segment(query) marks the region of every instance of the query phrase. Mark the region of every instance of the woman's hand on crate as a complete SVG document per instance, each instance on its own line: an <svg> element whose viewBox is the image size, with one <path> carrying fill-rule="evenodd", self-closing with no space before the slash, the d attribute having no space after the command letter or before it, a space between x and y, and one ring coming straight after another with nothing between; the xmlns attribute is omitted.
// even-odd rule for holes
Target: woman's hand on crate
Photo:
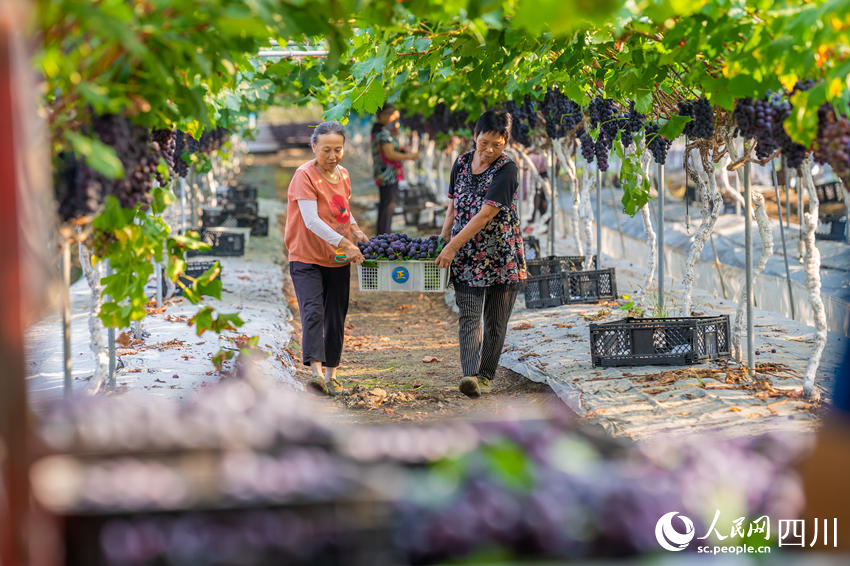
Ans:
<svg viewBox="0 0 850 566"><path fill-rule="evenodd" d="M365 259L360 250L357 246L347 239L343 238L339 244L339 248L343 251L344 255L343 261L347 260L351 263L358 265L362 264Z"/></svg>
<svg viewBox="0 0 850 566"><path fill-rule="evenodd" d="M438 267L442 268L446 268L450 267L455 256L457 252L457 248L453 244L452 242L448 242L435 260Z"/></svg>

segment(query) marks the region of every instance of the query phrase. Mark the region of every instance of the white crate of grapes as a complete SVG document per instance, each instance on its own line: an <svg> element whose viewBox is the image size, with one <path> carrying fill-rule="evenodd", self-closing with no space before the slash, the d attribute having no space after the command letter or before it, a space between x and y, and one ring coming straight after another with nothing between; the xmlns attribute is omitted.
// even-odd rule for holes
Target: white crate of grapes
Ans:
<svg viewBox="0 0 850 566"><path fill-rule="evenodd" d="M382 234L358 245L366 260L363 265L357 267L360 291L402 292L442 292L446 290L448 282L448 269L438 267L434 262L444 243L436 236L424 238L412 238L404 234Z"/></svg>
<svg viewBox="0 0 850 566"><path fill-rule="evenodd" d="M357 266L360 291L391 291L426 292L443 292L447 289L448 277L448 269L439 267L432 261L411 260L407 261L381 261L371 262L367 265Z"/></svg>

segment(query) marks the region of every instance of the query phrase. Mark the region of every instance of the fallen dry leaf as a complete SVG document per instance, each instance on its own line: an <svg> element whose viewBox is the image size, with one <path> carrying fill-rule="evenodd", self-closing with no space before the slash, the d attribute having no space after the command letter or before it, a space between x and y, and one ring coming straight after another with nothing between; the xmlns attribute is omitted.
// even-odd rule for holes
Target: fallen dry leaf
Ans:
<svg viewBox="0 0 850 566"><path fill-rule="evenodd" d="M530 357L538 357L541 355L540 354L532 352L528 352L523 354L518 357L518 361L521 361Z"/></svg>
<svg viewBox="0 0 850 566"><path fill-rule="evenodd" d="M554 323L555 328L556 327L563 328L571 328L575 325L571 324L559 323Z"/></svg>
<svg viewBox="0 0 850 566"><path fill-rule="evenodd" d="M115 343L125 348L129 347L131 342L131 336L129 332L123 332L115 339Z"/></svg>
<svg viewBox="0 0 850 566"><path fill-rule="evenodd" d="M742 409L738 407L732 406L734 407L730 407L730 411L737 412L742 412Z"/></svg>
<svg viewBox="0 0 850 566"><path fill-rule="evenodd" d="M533 328L533 325L529 323L525 322L516 325L512 327L512 330L524 330Z"/></svg>
<svg viewBox="0 0 850 566"><path fill-rule="evenodd" d="M780 401L773 403L767 405L767 409L772 413L774 414L778 414L778 411L774 408L777 406L787 402L789 399L787 398Z"/></svg>
<svg viewBox="0 0 850 566"><path fill-rule="evenodd" d="M426 356L422 358L422 362L425 363L432 363L441 361L436 357L432 356Z"/></svg>

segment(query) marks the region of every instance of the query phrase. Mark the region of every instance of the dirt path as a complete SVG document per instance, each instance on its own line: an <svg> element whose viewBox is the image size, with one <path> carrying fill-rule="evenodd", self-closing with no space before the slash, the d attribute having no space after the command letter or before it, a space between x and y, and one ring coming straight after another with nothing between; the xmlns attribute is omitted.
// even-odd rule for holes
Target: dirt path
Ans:
<svg viewBox="0 0 850 566"><path fill-rule="evenodd" d="M458 355L457 315L447 306L442 293L379 293L359 291L356 270L352 269L350 306L346 322L345 344L338 376L344 387L345 392L322 402L331 420L337 422L377 423L407 421L422 422L440 420L502 418L512 415L533 419L555 410L563 410L563 405L548 386L535 383L505 368L499 368L491 392L477 399L469 399L458 391L457 386L462 375ZM291 283L287 276L287 297L295 319L293 337L290 347L294 358L300 360L300 325L297 305ZM305 384L310 378L310 369L298 364L296 378ZM364 218L363 211L354 209L355 218ZM375 227L367 226L367 233L372 233Z"/></svg>

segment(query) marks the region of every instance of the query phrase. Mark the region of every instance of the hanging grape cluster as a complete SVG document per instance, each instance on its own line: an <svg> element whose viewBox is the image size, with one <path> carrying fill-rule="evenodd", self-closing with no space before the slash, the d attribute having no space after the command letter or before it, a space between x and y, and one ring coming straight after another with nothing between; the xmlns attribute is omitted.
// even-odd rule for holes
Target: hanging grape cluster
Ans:
<svg viewBox="0 0 850 566"><path fill-rule="evenodd" d="M833 171L843 182L846 187L850 187L850 120L845 116L837 116L830 104L826 103L818 111L819 122L817 135L814 146L814 157L820 164L829 164Z"/></svg>
<svg viewBox="0 0 850 566"><path fill-rule="evenodd" d="M230 136L230 132L228 129L221 127L217 127L212 130L208 130L203 133L198 141L198 145L199 151L205 154L208 154L221 148Z"/></svg>
<svg viewBox="0 0 850 566"><path fill-rule="evenodd" d="M690 117L694 119L686 125L683 131L684 135L693 138L711 139L714 135L714 112L709 102L704 98L694 100L680 101L678 104L678 111L679 115Z"/></svg>
<svg viewBox="0 0 850 566"><path fill-rule="evenodd" d="M630 146L634 143L633 135L641 130L645 119L645 115L638 112L635 108L634 101L630 101L628 113L618 119L617 124L621 134L621 141L624 149Z"/></svg>
<svg viewBox="0 0 850 566"><path fill-rule="evenodd" d="M411 131L415 131L421 133L426 133L425 119L421 112L409 115L405 115L399 120L402 126Z"/></svg>
<svg viewBox="0 0 850 566"><path fill-rule="evenodd" d="M549 87L544 97L542 108L542 112L545 119L545 126L547 135L551 139L556 139L564 137L574 130L577 125L581 123L583 118L581 107L569 98L561 93L557 88Z"/></svg>
<svg viewBox="0 0 850 566"><path fill-rule="evenodd" d="M659 126L655 123L646 123L644 127L646 143L647 147L651 153L654 161L658 164L665 164L667 154L672 142L659 134Z"/></svg>
<svg viewBox="0 0 850 566"><path fill-rule="evenodd" d="M109 179L84 165L83 177L85 183L93 184L92 191L99 185L103 187L104 196L113 194L125 208L133 208L139 203L150 203L150 192L160 156L151 143L150 133L146 128L131 124L126 117L114 114L94 116L91 126L93 132L97 135L101 142L111 147L122 164L124 172L122 177L117 179Z"/></svg>
<svg viewBox="0 0 850 566"><path fill-rule="evenodd" d="M63 222L90 215L96 212L103 199L103 186L91 178L91 170L71 152L61 152L55 157L53 170L54 174L53 185L55 198L58 205L58 215Z"/></svg>
<svg viewBox="0 0 850 566"><path fill-rule="evenodd" d="M768 92L765 98L753 101L750 97L737 100L733 114L741 136L756 139L756 154L759 159L766 159L779 149L786 158L789 166L796 169L801 164L806 153L806 148L794 142L787 133L784 128L783 122L790 114L792 107L789 101L779 92L774 93Z"/></svg>
<svg viewBox="0 0 850 566"><path fill-rule="evenodd" d="M600 171L607 171L609 166L608 162L609 154L618 130L618 126L617 119L615 114L616 110L613 100L598 97L591 100L588 110L591 128L599 127L599 135L594 145L594 151L598 167Z"/></svg>
<svg viewBox="0 0 850 566"><path fill-rule="evenodd" d="M444 103L440 103L435 106L434 111L425 121L425 125L426 131L433 136L439 133L451 133L469 127L469 114L464 109L456 112L451 112Z"/></svg>
<svg viewBox="0 0 850 566"><path fill-rule="evenodd" d="M189 168L187 163L183 158L184 153L192 153L187 146L187 138L191 140L191 136L179 130L175 132L174 168L172 169L177 176L185 178L188 173Z"/></svg>
<svg viewBox="0 0 850 566"><path fill-rule="evenodd" d="M582 156L587 163L592 163L595 157L595 145L592 139L588 133L582 129L578 134L578 138L580 143Z"/></svg>
<svg viewBox="0 0 850 566"><path fill-rule="evenodd" d="M531 144L531 140L529 136L531 129L528 118L522 107L512 100L505 103L505 111L511 115L512 120L511 137L523 146L529 147Z"/></svg>
<svg viewBox="0 0 850 566"><path fill-rule="evenodd" d="M173 173L175 169L175 163L176 135L174 130L158 129L151 132L151 137L153 141L152 145L154 150L158 152L161 157L166 163L168 169ZM156 177L159 184L163 186L163 177L157 172Z"/></svg>

